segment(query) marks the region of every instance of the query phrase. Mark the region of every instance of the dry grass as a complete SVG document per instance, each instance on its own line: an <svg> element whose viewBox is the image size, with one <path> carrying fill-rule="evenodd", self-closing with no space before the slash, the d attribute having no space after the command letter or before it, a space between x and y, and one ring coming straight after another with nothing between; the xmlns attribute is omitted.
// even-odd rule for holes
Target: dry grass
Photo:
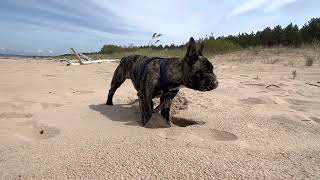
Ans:
<svg viewBox="0 0 320 180"><path fill-rule="evenodd" d="M100 59L120 59L125 56L136 54L148 56L153 57L183 57L186 50L184 49L168 49L160 50L148 48L144 48L146 49L138 49L137 51L131 52L117 52L109 54L104 54L96 53L86 55L88 56L95 60ZM60 58L72 60L70 59L75 59L75 56L73 55L69 55L65 56L57 56L57 58L62 59ZM211 53L206 53L207 57L211 57L214 55Z"/></svg>
<svg viewBox="0 0 320 180"><path fill-rule="evenodd" d="M306 58L305 65L308 66L312 66L315 60L315 57L310 56L306 56Z"/></svg>
<svg viewBox="0 0 320 180"><path fill-rule="evenodd" d="M264 59L260 62L263 64L275 64L281 60L278 58L271 58L269 59Z"/></svg>
<svg viewBox="0 0 320 180"><path fill-rule="evenodd" d="M292 77L293 75L292 79L295 79L297 77L297 73L296 70L293 70L292 73Z"/></svg>
<svg viewBox="0 0 320 180"><path fill-rule="evenodd" d="M319 58L318 52L320 52L320 47L316 48L308 46L304 46L300 48L277 47L269 48L255 47L241 50L228 53L223 55L216 54L208 49L204 53L206 57L215 61L228 62L232 62L242 64L248 64L259 63L266 64L270 65L279 64L287 66L296 66L300 65L305 66L315 66L319 65L318 56ZM166 49L162 50L147 48L131 52L126 52L107 54L89 54L88 56L94 59L120 59L125 56L135 54L143 55L151 57L178 57L182 58L184 56L186 49ZM73 54L68 56L60 56L56 58L63 59L76 59Z"/></svg>

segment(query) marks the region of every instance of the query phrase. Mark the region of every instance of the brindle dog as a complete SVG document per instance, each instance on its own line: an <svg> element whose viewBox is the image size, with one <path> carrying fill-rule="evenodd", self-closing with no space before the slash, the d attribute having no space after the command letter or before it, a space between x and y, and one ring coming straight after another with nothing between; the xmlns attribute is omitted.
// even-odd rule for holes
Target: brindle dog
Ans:
<svg viewBox="0 0 320 180"><path fill-rule="evenodd" d="M139 103L142 116L142 125L145 126L151 118L153 112L154 112L152 99L162 94L163 90L160 83L161 76L163 76L160 72L160 65L163 60L166 60L165 73L168 89L169 90L166 95L162 95L160 104L162 104L155 109L161 109L161 115L166 119L169 126L170 126L170 122L169 118L170 114L170 108L172 100L179 90L179 87L184 86L195 90L204 91L209 91L217 88L218 84L217 78L213 71L213 66L209 60L203 56L202 52L203 50L203 42L197 51L195 40L191 37L188 46L186 55L183 59L173 58L153 58L151 59L145 56L135 55L129 56L122 58L119 65L116 69L112 80L106 104L109 105L113 105L113 96L116 91L126 79L131 79L135 88L138 92Z"/></svg>

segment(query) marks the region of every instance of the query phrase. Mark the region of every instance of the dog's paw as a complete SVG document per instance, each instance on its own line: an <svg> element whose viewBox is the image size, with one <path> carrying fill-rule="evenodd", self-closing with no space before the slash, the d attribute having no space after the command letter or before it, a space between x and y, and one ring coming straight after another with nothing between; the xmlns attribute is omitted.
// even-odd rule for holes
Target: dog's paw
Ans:
<svg viewBox="0 0 320 180"><path fill-rule="evenodd" d="M167 128L168 128L172 127L171 122L172 121L167 121Z"/></svg>
<svg viewBox="0 0 320 180"><path fill-rule="evenodd" d="M111 102L106 102L106 105L113 106L113 103Z"/></svg>

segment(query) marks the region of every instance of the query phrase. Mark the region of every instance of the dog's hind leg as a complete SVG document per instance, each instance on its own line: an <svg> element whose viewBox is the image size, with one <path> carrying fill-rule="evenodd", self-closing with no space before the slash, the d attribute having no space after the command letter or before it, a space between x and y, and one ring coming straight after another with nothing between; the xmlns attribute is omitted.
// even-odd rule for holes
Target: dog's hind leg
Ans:
<svg viewBox="0 0 320 180"><path fill-rule="evenodd" d="M161 103L160 101L161 105L163 102L163 106L161 110L161 114L166 120L169 127L171 127L170 118L170 111L172 100L171 98L167 98L161 97L160 99Z"/></svg>
<svg viewBox="0 0 320 180"><path fill-rule="evenodd" d="M107 105L113 105L113 97L116 91L122 84L125 80L126 80L127 76L126 68L121 64L120 64L115 71L111 84L111 86L109 90L108 97L106 104Z"/></svg>
<svg viewBox="0 0 320 180"><path fill-rule="evenodd" d="M157 79L157 77L151 76L146 75L146 76L142 78L142 80L140 84L139 99L139 103L142 115L142 125L144 126L148 123L152 116L153 108L153 103L152 101L154 89L157 82L158 81L153 81L153 79Z"/></svg>

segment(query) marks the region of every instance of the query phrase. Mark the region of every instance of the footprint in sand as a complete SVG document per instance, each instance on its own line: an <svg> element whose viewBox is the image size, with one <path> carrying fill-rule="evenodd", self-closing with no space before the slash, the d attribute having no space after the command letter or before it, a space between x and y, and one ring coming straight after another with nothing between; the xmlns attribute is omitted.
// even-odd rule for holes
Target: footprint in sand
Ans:
<svg viewBox="0 0 320 180"><path fill-rule="evenodd" d="M294 105L290 105L289 108L296 111L306 112L307 111L305 107L301 106Z"/></svg>
<svg viewBox="0 0 320 180"><path fill-rule="evenodd" d="M207 140L210 141L235 141L239 138L237 136L229 132L225 131L218 130L205 127L199 127L195 128L187 129L181 128L173 128L167 129L160 133L159 136L167 139L178 140L176 139L183 140L189 140L193 139L199 141ZM205 122L201 122L190 119L181 118L175 117L171 119L173 126L186 127L188 127L196 125L201 125L205 124Z"/></svg>
<svg viewBox="0 0 320 180"><path fill-rule="evenodd" d="M52 103L40 103L41 107L44 109L54 108L64 106L62 104Z"/></svg>
<svg viewBox="0 0 320 180"><path fill-rule="evenodd" d="M71 89L73 94L88 94L95 93L95 91L85 90L81 90Z"/></svg>
<svg viewBox="0 0 320 180"><path fill-rule="evenodd" d="M203 125L206 123L204 122L198 121L200 122L190 119L189 119L178 117L171 117L171 122L175 125L181 127L185 127L195 125Z"/></svg>
<svg viewBox="0 0 320 180"><path fill-rule="evenodd" d="M61 133L60 132L60 130L58 128L46 126L46 125L39 124L35 122L31 121L33 122L24 122L19 124L16 128L14 134L14 136L18 138L26 141L30 141L48 139L56 136Z"/></svg>
<svg viewBox="0 0 320 180"><path fill-rule="evenodd" d="M235 141L239 138L234 134L226 131L224 131L213 129L209 128L211 129L199 129L195 131L197 135L198 135L203 138L210 140L219 141Z"/></svg>
<svg viewBox="0 0 320 180"><path fill-rule="evenodd" d="M238 140L238 138L235 134L225 131L224 131L213 129L204 128L194 129L186 131L183 129L173 129L171 128L159 133L159 136L166 139L175 140L188 141L192 140L201 141L207 140L205 141L214 141L212 142L221 141L234 141Z"/></svg>
<svg viewBox="0 0 320 180"><path fill-rule="evenodd" d="M81 91L77 91L81 94L88 94L95 93L95 91L85 90L79 90Z"/></svg>
<svg viewBox="0 0 320 180"><path fill-rule="evenodd" d="M235 141L239 138L234 134L226 131L215 130L211 130L214 135L215 139L219 141Z"/></svg>
<svg viewBox="0 0 320 180"><path fill-rule="evenodd" d="M29 118L33 116L33 114L29 113L25 113L9 112L4 112L6 113L2 113L0 114L0 118Z"/></svg>

